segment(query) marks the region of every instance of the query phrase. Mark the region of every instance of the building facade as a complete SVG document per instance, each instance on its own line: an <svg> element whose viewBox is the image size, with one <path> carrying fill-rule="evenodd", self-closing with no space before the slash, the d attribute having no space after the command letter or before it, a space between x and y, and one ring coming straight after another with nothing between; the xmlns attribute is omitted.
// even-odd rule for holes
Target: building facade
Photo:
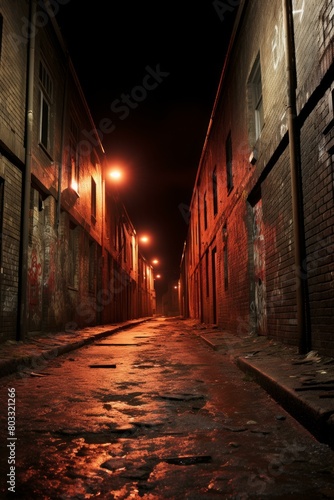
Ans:
<svg viewBox="0 0 334 500"><path fill-rule="evenodd" d="M274 0L270 2L254 0L239 2L235 23L199 165L190 206L189 228L181 262L180 293L180 308L183 315L213 324L237 334L264 335L298 347L301 353L313 349L324 354L334 355L334 102L334 6L332 0Z"/></svg>
<svg viewBox="0 0 334 500"><path fill-rule="evenodd" d="M56 21L56 15L62 2L2 0L0 10L0 231L0 342L10 339L24 339L27 333L73 329L89 325L120 321L152 315L155 308L155 295L152 268L138 250L137 236L124 206L110 183L106 182L107 158L101 139L108 131L108 124L104 122L97 127L93 120L78 79Z"/></svg>

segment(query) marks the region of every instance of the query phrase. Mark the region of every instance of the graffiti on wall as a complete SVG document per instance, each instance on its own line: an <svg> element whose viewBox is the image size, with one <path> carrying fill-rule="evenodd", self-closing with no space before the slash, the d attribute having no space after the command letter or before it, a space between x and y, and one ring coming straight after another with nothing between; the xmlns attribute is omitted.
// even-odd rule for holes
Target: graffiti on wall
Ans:
<svg viewBox="0 0 334 500"><path fill-rule="evenodd" d="M282 13L279 14L278 22L275 26L271 44L272 50L273 65L275 72L284 58L285 54L285 32ZM293 14L295 22L300 23L302 22L305 8L305 0L293 0Z"/></svg>
<svg viewBox="0 0 334 500"><path fill-rule="evenodd" d="M265 263L265 246L263 226L262 207L262 198L253 206L253 240L254 262L255 301L255 308L257 333L262 335L266 334L267 324L266 297Z"/></svg>
<svg viewBox="0 0 334 500"><path fill-rule="evenodd" d="M35 306L39 304L40 292L40 278L42 273L41 264L38 260L38 256L37 252L34 247L31 252L30 265L28 269L28 275L29 297L29 305Z"/></svg>

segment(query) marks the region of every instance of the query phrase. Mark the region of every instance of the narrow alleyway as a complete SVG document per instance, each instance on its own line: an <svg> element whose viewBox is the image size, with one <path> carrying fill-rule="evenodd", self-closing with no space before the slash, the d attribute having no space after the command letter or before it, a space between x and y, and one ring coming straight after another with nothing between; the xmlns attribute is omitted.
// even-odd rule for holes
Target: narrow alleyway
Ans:
<svg viewBox="0 0 334 500"><path fill-rule="evenodd" d="M320 443L286 412L259 386L236 367L229 357L213 350L196 335L187 323L171 318L156 318L49 361L39 370L18 373L0 379L0 400L2 409L12 406L11 435L8 430L6 410L1 413L1 435L6 437L1 444L1 498L18 498L27 500L70 499L135 499L154 500L167 499L179 500L234 499L239 500L268 498L312 500L334 498L333 450ZM10 460L15 468L10 469Z"/></svg>

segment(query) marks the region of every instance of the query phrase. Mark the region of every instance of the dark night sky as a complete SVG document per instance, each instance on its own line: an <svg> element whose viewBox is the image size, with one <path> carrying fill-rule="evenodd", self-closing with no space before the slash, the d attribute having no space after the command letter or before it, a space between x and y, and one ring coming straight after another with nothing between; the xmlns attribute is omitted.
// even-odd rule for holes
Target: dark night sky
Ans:
<svg viewBox="0 0 334 500"><path fill-rule="evenodd" d="M102 1L86 2L72 0L61 6L57 18L96 125L103 118L112 119L116 130L105 135L102 141L111 165L116 161L124 166L127 175L126 182L118 188L137 233L149 232L153 239L150 247L141 251L148 259L156 255L161 261L161 275L177 277L184 242L187 232L187 223L184 213L189 205L197 169L223 65L226 48L236 11L234 7L218 13L215 2L204 0L189 2L173 0L164 3L153 1L140 2ZM154 79L144 80L149 68L165 73L155 88L142 90L144 81L153 87ZM127 106L129 113L120 112L115 101L122 100L122 94L134 95L136 99L129 98L134 107ZM238 2L226 0L219 5L237 4Z"/></svg>

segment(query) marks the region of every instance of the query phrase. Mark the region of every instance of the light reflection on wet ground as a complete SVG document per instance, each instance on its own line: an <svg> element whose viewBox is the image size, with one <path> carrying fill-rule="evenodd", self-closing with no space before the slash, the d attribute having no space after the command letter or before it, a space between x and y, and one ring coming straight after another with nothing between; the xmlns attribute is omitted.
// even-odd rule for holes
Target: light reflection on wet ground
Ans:
<svg viewBox="0 0 334 500"><path fill-rule="evenodd" d="M180 324L175 321L154 320L152 324L121 332L106 341L76 351L50 362L45 369L46 376L42 378L9 378L0 386L3 390L10 383L15 385L18 399L17 432L21 439L17 455L18 483L24 491L24 499L129 499L160 500L164 498L198 500L217 498L242 500L274 497L283 499L334 498L333 473L333 452L318 443L254 383L246 378L235 366L200 342ZM88 368L95 364L104 366L115 364L117 368ZM4 478L5 464L2 459L1 474Z"/></svg>

